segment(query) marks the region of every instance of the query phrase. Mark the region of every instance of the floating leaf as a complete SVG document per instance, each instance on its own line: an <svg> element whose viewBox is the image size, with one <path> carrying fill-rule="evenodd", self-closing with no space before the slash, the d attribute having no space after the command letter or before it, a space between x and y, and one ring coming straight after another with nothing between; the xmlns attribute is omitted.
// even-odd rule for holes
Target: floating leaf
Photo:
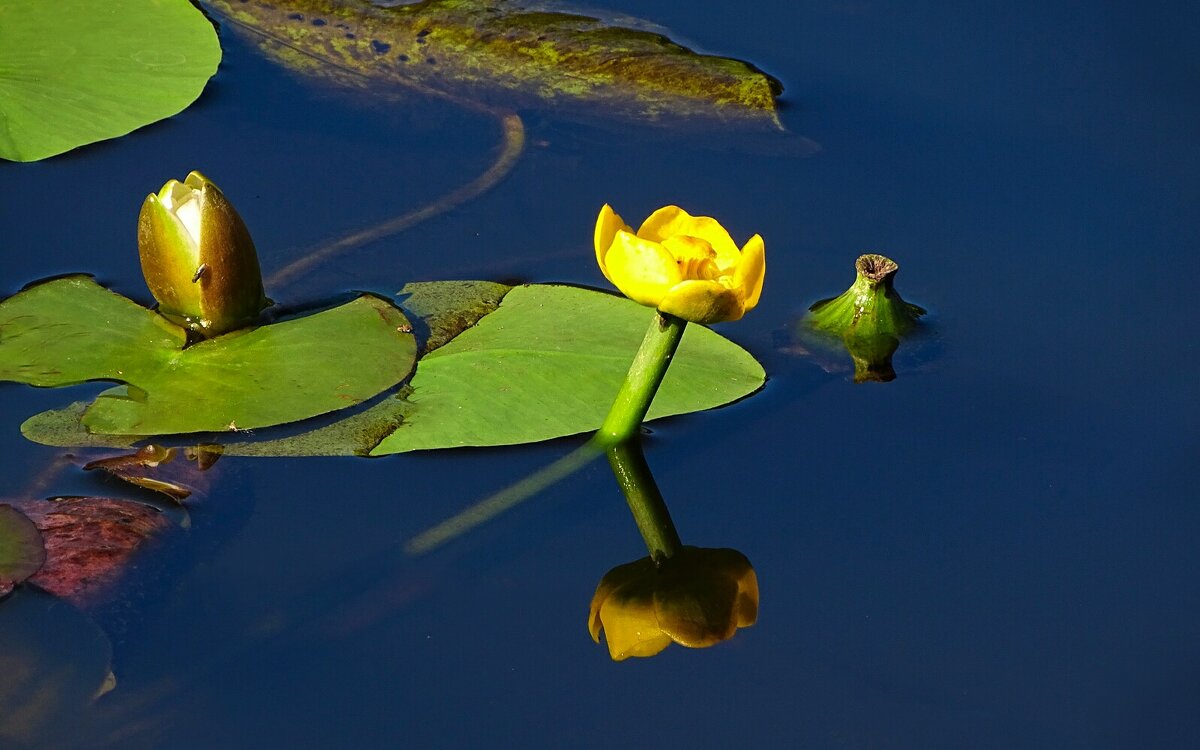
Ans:
<svg viewBox="0 0 1200 750"><path fill-rule="evenodd" d="M27 439L40 444L59 447L130 449L145 436L117 435L101 435L90 433L81 422L90 402L79 401L63 408L45 411L30 417L20 427L22 433Z"/></svg>
<svg viewBox="0 0 1200 750"><path fill-rule="evenodd" d="M34 522L10 505L0 503L0 598L8 593L14 585L23 581L36 573L42 566L45 560L45 552L41 536Z"/></svg>
<svg viewBox="0 0 1200 750"><path fill-rule="evenodd" d="M512 289L496 312L422 360L410 384L404 423L371 452L376 455L432 448L512 444L538 441L597 429L603 421L655 312L621 297L565 286L529 286ZM712 408L738 399L760 388L766 376L760 364L744 350L705 327L689 326L648 415L648 419Z"/></svg>
<svg viewBox="0 0 1200 750"><path fill-rule="evenodd" d="M44 386L58 386L99 379L119 380L127 384L102 393L82 415L82 423L92 432L123 435L147 435L249 429L300 420L357 404L396 384L408 374L415 358L415 341L404 314L385 300L366 295L336 308L297 319L230 333L183 349L184 332L152 312L101 287L87 277L74 276L45 283L24 290L0 304L0 379Z"/></svg>
<svg viewBox="0 0 1200 750"><path fill-rule="evenodd" d="M591 16L531 8L516 2L489 0L436 0L381 7L365 0L206 0L205 4L225 19L233 30L245 33L271 58L300 73L347 86L382 80L507 107L547 107L569 115L578 110L589 116L675 125L695 119L780 128L774 101L782 89L778 81L749 64L735 59L697 54L657 33L617 26Z"/></svg>
<svg viewBox="0 0 1200 750"><path fill-rule="evenodd" d="M197 98L220 62L220 48L212 24L186 0L54 0L6 0L0 4L0 158L29 162L62 153L79 146L118 136L180 112Z"/></svg>

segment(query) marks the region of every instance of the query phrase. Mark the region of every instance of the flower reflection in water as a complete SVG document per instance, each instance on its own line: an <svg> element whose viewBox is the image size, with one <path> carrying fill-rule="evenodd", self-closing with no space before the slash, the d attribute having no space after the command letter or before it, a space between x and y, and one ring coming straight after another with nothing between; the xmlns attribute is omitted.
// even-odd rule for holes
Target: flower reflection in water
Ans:
<svg viewBox="0 0 1200 750"><path fill-rule="evenodd" d="M732 637L738 628L753 626L757 617L759 594L755 572L745 556L733 549L715 549L684 546L673 556L659 563L648 557L614 568L603 577L592 600L589 618L589 632L598 644L603 629L611 657L618 661L631 657L654 656L673 642L692 648L707 647Z"/></svg>
<svg viewBox="0 0 1200 750"><path fill-rule="evenodd" d="M672 643L694 648L708 647L732 637L738 629L755 624L760 594L755 573L748 559L736 550L704 548L682 545L665 504L636 439L608 447L609 461L651 556L611 569L601 580L592 599L588 623L590 635L598 644L603 630L611 657L615 660L656 655Z"/></svg>

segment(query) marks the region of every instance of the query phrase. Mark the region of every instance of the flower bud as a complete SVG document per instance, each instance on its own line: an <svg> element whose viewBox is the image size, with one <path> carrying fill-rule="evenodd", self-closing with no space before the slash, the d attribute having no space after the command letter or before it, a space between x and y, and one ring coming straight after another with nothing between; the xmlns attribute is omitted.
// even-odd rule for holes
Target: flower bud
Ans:
<svg viewBox="0 0 1200 750"><path fill-rule="evenodd" d="M199 172L192 171L183 182L171 180L156 194L149 195L141 207L138 226L138 246L143 273L150 291L159 304L159 312L169 319L207 338L251 324L268 305L254 244L242 219L218 188Z"/></svg>

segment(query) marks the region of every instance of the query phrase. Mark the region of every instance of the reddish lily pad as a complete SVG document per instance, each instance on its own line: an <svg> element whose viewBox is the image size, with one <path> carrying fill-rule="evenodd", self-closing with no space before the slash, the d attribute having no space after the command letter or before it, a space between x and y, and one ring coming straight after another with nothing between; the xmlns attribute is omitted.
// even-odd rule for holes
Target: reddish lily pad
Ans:
<svg viewBox="0 0 1200 750"><path fill-rule="evenodd" d="M105 600L145 546L172 525L156 508L132 501L100 497L70 497L24 502L20 507L42 533L47 559L39 572L28 580L84 609Z"/></svg>

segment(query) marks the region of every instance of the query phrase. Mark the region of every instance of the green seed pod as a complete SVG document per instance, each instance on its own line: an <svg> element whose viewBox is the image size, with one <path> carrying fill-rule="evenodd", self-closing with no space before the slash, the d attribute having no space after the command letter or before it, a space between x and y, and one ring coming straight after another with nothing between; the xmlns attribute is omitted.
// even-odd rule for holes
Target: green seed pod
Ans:
<svg viewBox="0 0 1200 750"><path fill-rule="evenodd" d="M856 279L847 291L836 297L815 303L799 324L798 332L800 339L812 348L830 350L844 348L850 354L854 364L854 382L888 382L896 377L891 360L902 338L914 332L925 310L902 299L894 287L894 278L899 266L894 261L881 255L865 253L855 261Z"/></svg>

